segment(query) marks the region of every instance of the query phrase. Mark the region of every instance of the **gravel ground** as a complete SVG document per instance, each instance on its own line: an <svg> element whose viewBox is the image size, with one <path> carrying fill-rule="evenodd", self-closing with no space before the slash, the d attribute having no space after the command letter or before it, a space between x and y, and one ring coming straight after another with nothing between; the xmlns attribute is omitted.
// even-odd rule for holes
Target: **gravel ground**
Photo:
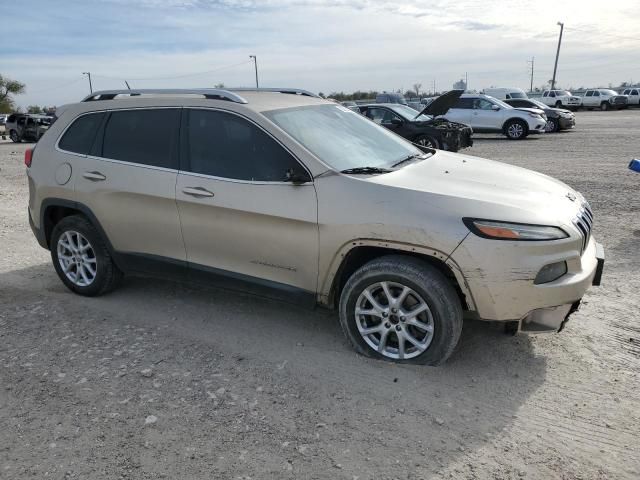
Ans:
<svg viewBox="0 0 640 480"><path fill-rule="evenodd" d="M102 298L88 299L70 294L56 277L47 252L38 246L27 224L27 186L22 162L25 146L0 142L0 459L0 479L47 478L58 479L253 478L411 479L426 478L485 479L636 479L640 477L640 412L638 406L640 354L640 254L640 175L627 171L627 163L639 153L640 110L615 112L578 112L576 130L514 142L495 136L479 135L470 153L523 166L555 176L586 194L596 214L595 236L605 245L607 256L603 286L589 291L583 306L560 335L507 337L496 325L466 321L458 349L447 365L437 368L394 365L357 356L343 339L335 314L323 310L309 311L257 298L151 279L129 278L119 290Z"/></svg>

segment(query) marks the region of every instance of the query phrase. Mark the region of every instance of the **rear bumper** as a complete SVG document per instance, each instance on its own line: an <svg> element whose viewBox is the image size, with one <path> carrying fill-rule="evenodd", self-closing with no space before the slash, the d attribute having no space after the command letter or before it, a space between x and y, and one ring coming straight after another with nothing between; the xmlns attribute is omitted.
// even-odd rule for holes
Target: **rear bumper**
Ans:
<svg viewBox="0 0 640 480"><path fill-rule="evenodd" d="M40 228L36 227L33 220L31 214L31 212L28 208L28 218L30 227L39 244L45 249L49 249L49 246L47 245L46 238L44 232Z"/></svg>

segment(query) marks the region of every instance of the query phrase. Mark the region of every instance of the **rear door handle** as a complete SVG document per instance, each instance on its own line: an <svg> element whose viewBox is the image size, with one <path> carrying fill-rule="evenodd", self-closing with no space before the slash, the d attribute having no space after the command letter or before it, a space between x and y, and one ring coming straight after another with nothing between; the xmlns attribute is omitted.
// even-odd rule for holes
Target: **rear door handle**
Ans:
<svg viewBox="0 0 640 480"><path fill-rule="evenodd" d="M105 176L99 172L95 171L88 171L83 174L83 177L92 181L102 181L106 180L106 176Z"/></svg>
<svg viewBox="0 0 640 480"><path fill-rule="evenodd" d="M214 193L202 187L185 187L182 191L184 194L196 197L213 197Z"/></svg>

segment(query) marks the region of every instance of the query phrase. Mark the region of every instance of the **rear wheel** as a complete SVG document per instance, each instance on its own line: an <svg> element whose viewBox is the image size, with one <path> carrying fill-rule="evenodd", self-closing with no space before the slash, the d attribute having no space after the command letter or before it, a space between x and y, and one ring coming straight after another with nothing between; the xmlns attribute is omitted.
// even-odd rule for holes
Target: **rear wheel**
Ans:
<svg viewBox="0 0 640 480"><path fill-rule="evenodd" d="M114 263L104 242L96 229L84 216L74 215L62 219L54 228L51 236L50 249L55 270L62 281L69 289L78 294L86 296L95 296L104 294L115 288L122 277L121 273Z"/></svg>
<svg viewBox="0 0 640 480"><path fill-rule="evenodd" d="M528 126L523 120L515 119L509 121L505 126L505 133L508 138L512 140L517 140L525 138L528 134Z"/></svg>
<svg viewBox="0 0 640 480"><path fill-rule="evenodd" d="M10 132L10 139L15 143L20 143L21 140L17 132L17 131L12 129Z"/></svg>
<svg viewBox="0 0 640 480"><path fill-rule="evenodd" d="M436 149L440 149L441 148L437 140L434 138L428 135L420 135L415 139L414 143L424 147Z"/></svg>
<svg viewBox="0 0 640 480"><path fill-rule="evenodd" d="M555 108L563 108L563 105L561 101L559 99L555 104Z"/></svg>
<svg viewBox="0 0 640 480"><path fill-rule="evenodd" d="M370 261L354 273L347 282L341 294L339 307L341 328L357 352L364 355L395 362L437 365L446 361L455 349L462 331L462 307L454 288L442 273L427 263L411 257L391 255Z"/></svg>

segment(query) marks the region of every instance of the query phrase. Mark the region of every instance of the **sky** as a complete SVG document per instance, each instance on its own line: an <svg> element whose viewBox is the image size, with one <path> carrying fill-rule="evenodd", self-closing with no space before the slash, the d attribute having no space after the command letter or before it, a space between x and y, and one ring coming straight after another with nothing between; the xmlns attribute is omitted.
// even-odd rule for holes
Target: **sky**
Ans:
<svg viewBox="0 0 640 480"><path fill-rule="evenodd" d="M559 31L558 20L565 24L557 76L557 87L605 87L625 81L640 81L640 0L620 0L611 5L589 0L576 1L416 0L409 1L359 0L41 0L0 0L0 29L4 43L0 53L0 74L26 83L26 93L15 98L17 105L57 105L77 101L89 93L88 79L82 72L91 71L94 90L124 88L126 79L133 88L172 88L255 85L254 67L249 55L256 55L261 87L296 87L327 94L334 91L413 89L413 84L422 84L423 91L451 89L453 83L467 74L471 90L500 85L528 89L530 81L530 59L534 58L534 86L542 86L552 75Z"/></svg>

